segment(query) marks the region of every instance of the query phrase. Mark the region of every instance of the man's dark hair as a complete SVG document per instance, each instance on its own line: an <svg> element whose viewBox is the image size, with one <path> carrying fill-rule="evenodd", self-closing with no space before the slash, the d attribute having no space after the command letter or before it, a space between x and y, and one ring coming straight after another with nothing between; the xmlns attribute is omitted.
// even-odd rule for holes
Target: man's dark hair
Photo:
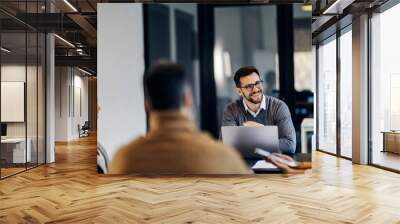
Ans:
<svg viewBox="0 0 400 224"><path fill-rule="evenodd" d="M234 79L236 87L241 87L240 78L247 76L253 73L255 73L260 77L259 71L253 66L245 66L247 67L242 67L238 70L235 72Z"/></svg>
<svg viewBox="0 0 400 224"><path fill-rule="evenodd" d="M149 105L152 110L174 110L179 109L182 105L184 89L188 83L188 79L183 67L177 64L170 62L165 61L161 61L157 63L152 65L144 75L143 80L145 97Z"/></svg>

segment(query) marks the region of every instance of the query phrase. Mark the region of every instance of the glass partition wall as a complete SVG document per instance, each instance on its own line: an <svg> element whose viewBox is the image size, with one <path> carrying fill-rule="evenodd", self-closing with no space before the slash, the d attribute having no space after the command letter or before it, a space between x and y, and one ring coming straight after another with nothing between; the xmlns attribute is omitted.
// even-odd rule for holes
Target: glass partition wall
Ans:
<svg viewBox="0 0 400 224"><path fill-rule="evenodd" d="M1 69L0 78L1 84L0 88L1 92L0 105L1 134L0 155L0 179L4 178L37 166L41 164L45 163L45 57L45 34L40 32L27 24L16 20L8 15L0 12L0 45L1 49L0 64ZM35 12L31 10L38 10L37 6L20 2L18 6L26 12ZM34 4L39 4L38 1Z"/></svg>
<svg viewBox="0 0 400 224"><path fill-rule="evenodd" d="M352 28L351 24L330 37L319 43L317 47L317 112L318 116L317 121L317 150L322 151L348 159L352 159Z"/></svg>
<svg viewBox="0 0 400 224"><path fill-rule="evenodd" d="M352 38L351 25L341 31L340 42L340 47L339 52L340 58L339 62L340 66L340 88L340 129L340 153L342 157L352 158Z"/></svg>
<svg viewBox="0 0 400 224"><path fill-rule="evenodd" d="M395 28L400 20L400 5L395 1L389 1L375 9L370 15L368 37L370 41L368 46L369 56L369 100L369 134L369 164L400 173L400 102L397 98L400 94L400 66L397 55L400 50L398 42L400 38L400 31ZM317 108L318 112L317 147L320 151L329 152L348 159L352 157L352 78L352 29L350 25L336 33L336 37L317 44L317 67L318 91ZM337 71L332 77L331 84L336 86L337 93L333 94L337 99L331 98L329 103L326 96L336 88L328 88L327 80L327 56L331 64L331 73L336 67ZM332 115L336 113L335 118L326 123L329 113ZM330 48L331 55L326 55L326 50ZM336 50L332 47L336 41ZM337 77L336 84L334 84L334 77ZM336 102L336 109L331 109ZM340 56L335 61L336 54ZM335 151L334 145L338 146ZM331 140L329 145L327 139ZM332 130L336 127L336 131ZM327 134L330 130L331 134Z"/></svg>
<svg viewBox="0 0 400 224"><path fill-rule="evenodd" d="M400 171L400 102L399 98L400 92L400 66L398 58L398 52L400 52L400 44L399 46L400 33L399 29L396 29L400 20L400 3L391 7L378 11L371 16L371 52L370 103L370 138L371 142L370 157L370 162L374 165L397 171ZM387 7L383 4L383 8Z"/></svg>
<svg viewBox="0 0 400 224"><path fill-rule="evenodd" d="M337 146L337 134L336 115L337 87L336 56L336 34L319 44L317 51L318 56L317 59L318 68L317 72L318 76L318 91L317 95L318 101L318 139L317 137L318 145L318 149L331 153L336 154Z"/></svg>
<svg viewBox="0 0 400 224"><path fill-rule="evenodd" d="M200 111L196 110L200 105L200 74L199 61L197 53L198 49L198 41L196 37L198 32L198 25L197 4L188 3L184 4L174 3L165 3L163 4L144 4L146 35L147 46L146 67L148 67L153 63L161 59L167 59L181 64L189 75L189 80L193 88L194 105L193 109L194 119L199 126L200 123ZM163 38L159 38L161 35Z"/></svg>

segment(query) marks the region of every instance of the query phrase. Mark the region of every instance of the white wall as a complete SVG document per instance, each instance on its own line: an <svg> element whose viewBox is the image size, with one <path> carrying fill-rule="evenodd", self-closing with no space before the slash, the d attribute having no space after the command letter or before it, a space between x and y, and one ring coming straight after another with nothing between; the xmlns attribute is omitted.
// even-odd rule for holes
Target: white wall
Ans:
<svg viewBox="0 0 400 224"><path fill-rule="evenodd" d="M81 127L85 122L86 121L88 121L88 108L89 104L88 99L88 76L83 76L84 74L79 71L75 69L74 74L74 80L73 82L74 90L73 94L76 94L72 97L74 100L74 104L71 123L72 123L71 128L72 126L71 133L72 138L79 138L78 125L78 123ZM78 93L79 94L80 94L80 99L79 97ZM77 92L80 90L80 93Z"/></svg>
<svg viewBox="0 0 400 224"><path fill-rule="evenodd" d="M56 67L55 74L56 72L55 83L55 141L67 141L79 138L78 124L83 125L85 121L88 121L88 77L75 68L69 67ZM81 114L77 105L81 105L82 112ZM78 91L80 88L80 98Z"/></svg>
<svg viewBox="0 0 400 224"><path fill-rule="evenodd" d="M144 135L146 130L146 115L144 109L144 104L142 84L142 78L145 67L144 60L143 21L142 4L120 3L100 3L98 6L98 16L97 27L98 35L97 42L98 52L97 50L98 86L97 93L100 110L98 114L98 144L102 146L108 153L110 160L118 148L139 135Z"/></svg>
<svg viewBox="0 0 400 224"><path fill-rule="evenodd" d="M55 128L55 141L68 141L68 120L69 112L68 114L69 102L68 90L69 80L68 71L68 67L56 67L55 70Z"/></svg>

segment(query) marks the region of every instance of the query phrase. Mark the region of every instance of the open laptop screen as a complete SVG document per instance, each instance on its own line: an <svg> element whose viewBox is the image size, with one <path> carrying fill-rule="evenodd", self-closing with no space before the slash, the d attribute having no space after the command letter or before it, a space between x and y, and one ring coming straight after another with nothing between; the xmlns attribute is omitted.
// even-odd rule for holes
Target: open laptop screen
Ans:
<svg viewBox="0 0 400 224"><path fill-rule="evenodd" d="M260 148L266 150L270 152L279 152L279 145L278 130L277 126L250 127L238 126L225 126L221 128L221 130L223 143L231 146L237 149L244 158L258 158L260 157L253 153L255 148Z"/></svg>

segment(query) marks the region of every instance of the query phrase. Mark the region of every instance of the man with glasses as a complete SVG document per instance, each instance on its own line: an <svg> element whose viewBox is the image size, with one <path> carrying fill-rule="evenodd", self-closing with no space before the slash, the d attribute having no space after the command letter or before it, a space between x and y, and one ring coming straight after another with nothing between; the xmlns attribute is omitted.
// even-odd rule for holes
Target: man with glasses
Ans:
<svg viewBox="0 0 400 224"><path fill-rule="evenodd" d="M228 104L225 108L222 122L222 126L239 126L254 127L268 125L275 125L278 127L279 143L279 147L282 153L291 154L295 153L296 145L296 133L291 118L290 112L286 104L282 101L274 97L265 95L263 93L263 82L257 69L252 66L247 66L239 69L234 75L234 79L236 87L235 91L242 98L232 103Z"/></svg>

